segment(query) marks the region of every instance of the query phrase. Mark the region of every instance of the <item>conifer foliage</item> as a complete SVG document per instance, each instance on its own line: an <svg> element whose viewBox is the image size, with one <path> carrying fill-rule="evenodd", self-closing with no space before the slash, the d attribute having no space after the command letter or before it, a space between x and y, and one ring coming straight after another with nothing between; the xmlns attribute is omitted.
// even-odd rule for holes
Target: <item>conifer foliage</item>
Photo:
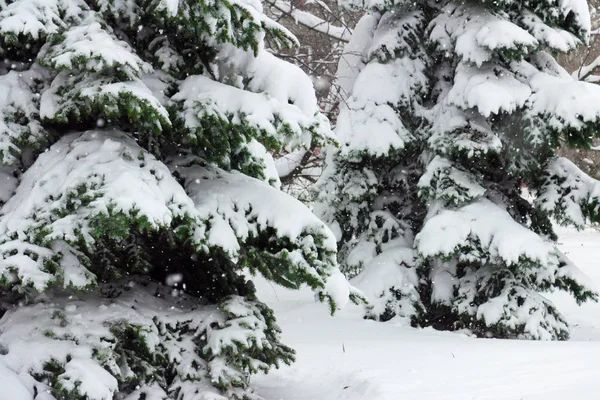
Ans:
<svg viewBox="0 0 600 400"><path fill-rule="evenodd" d="M336 126L341 148L329 152L326 171L319 185L319 214L331 225L341 246L338 256L344 272L373 300L368 316L385 321L395 316L406 317L414 324L445 329L467 329L480 336L513 337L537 339L567 339L568 323L543 293L555 289L567 290L580 302L597 297L584 276L556 247L551 220L580 227L588 221L598 222L600 184L567 160L554 155L561 139L573 146L589 146L600 121L600 87L573 80L550 55L571 50L587 40L590 28L587 4L581 0L536 2L504 1L436 1L414 2L369 0L345 2L347 6L367 9L368 13L359 24L350 45L360 44L363 59L345 105ZM531 202L521 197L523 184L536 199Z"/></svg>
<svg viewBox="0 0 600 400"><path fill-rule="evenodd" d="M257 299L252 282L244 274L249 271L292 289L307 283L333 309L351 295L349 286L336 267L336 242L330 230L300 203L279 191L271 152L332 141L328 121L319 113L310 80L297 68L276 58L262 48L265 36L282 46L296 45L292 34L263 15L260 2L253 0L0 0L0 239L0 381L14 392L13 400L42 399L255 399L248 387L249 374L293 361L294 351L280 342L273 312Z"/></svg>

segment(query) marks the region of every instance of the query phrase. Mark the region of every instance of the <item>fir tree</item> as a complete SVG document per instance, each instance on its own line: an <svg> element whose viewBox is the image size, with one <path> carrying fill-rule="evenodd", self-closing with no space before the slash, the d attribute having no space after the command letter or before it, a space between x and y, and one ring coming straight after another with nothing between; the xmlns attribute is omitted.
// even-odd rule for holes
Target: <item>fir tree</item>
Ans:
<svg viewBox="0 0 600 400"><path fill-rule="evenodd" d="M372 0L345 4L369 10L355 32L350 46L362 45L362 63L352 63L357 71L343 76L350 93L337 123L340 149L329 151L325 173L320 182L318 213L333 229L340 245L339 260L344 272L373 300L367 316L384 321L396 316L408 318L415 325L449 329L467 328L479 336L512 337L539 339L567 339L569 332L566 320L542 293L556 289L569 290L578 302L597 298L586 279L555 245L552 219L579 227L598 220L600 185L567 160L554 155L561 139L573 146L589 146L600 121L600 87L572 80L550 54L569 51L587 40L590 29L588 9L584 2L440 1L413 2ZM522 184L536 197L532 203L522 197Z"/></svg>
<svg viewBox="0 0 600 400"><path fill-rule="evenodd" d="M254 286L244 273L250 271L291 289L307 284L333 309L350 296L350 289L336 267L336 243L330 231L299 202L280 192L271 152L331 142L328 122L318 111L311 83L301 70L272 56L262 46L266 36L283 46L295 45L295 39L283 28L264 16L259 1L198 0L17 0L0 2L0 161L0 382L11 382L15 399L255 399L247 385L250 374L293 361L294 351L281 343L273 312L257 299Z"/></svg>

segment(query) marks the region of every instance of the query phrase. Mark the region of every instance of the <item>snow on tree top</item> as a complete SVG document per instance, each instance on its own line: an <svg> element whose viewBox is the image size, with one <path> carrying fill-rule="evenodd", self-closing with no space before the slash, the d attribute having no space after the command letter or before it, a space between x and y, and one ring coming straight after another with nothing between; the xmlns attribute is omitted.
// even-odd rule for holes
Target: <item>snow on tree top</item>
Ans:
<svg viewBox="0 0 600 400"><path fill-rule="evenodd" d="M205 77L199 76L184 80L173 100L183 101L184 117L191 127L198 127L198 121L193 121L195 113L198 119L207 116L219 116L223 120L238 126L242 122L260 130L260 135L252 135L258 139L261 135L265 139L265 134L289 151L297 147L304 147L324 145L336 141L327 119L319 110L311 81L300 68L279 59L267 51L260 51L257 55L229 44L223 44L220 49L215 61L216 68L223 76L220 82L212 81ZM235 75L235 79L230 78ZM222 94L217 93L222 90Z"/></svg>
<svg viewBox="0 0 600 400"><path fill-rule="evenodd" d="M231 68L237 73L248 77L247 82L231 82L235 86L242 86L246 89L256 93L265 92L282 103L291 103L308 115L316 114L319 110L310 78L297 66L284 61L265 50L256 55L250 52L225 44L221 48L217 57L217 64ZM324 120L324 123L328 125L328 121Z"/></svg>
<svg viewBox="0 0 600 400"><path fill-rule="evenodd" d="M364 66L368 58L366 54L372 43L373 35L379 21L379 16L369 14L365 14L358 22L355 27L349 42L344 47L344 51L341 55L336 73L337 87L335 84L332 88L334 94L339 97L342 103L350 96L353 85L358 75Z"/></svg>

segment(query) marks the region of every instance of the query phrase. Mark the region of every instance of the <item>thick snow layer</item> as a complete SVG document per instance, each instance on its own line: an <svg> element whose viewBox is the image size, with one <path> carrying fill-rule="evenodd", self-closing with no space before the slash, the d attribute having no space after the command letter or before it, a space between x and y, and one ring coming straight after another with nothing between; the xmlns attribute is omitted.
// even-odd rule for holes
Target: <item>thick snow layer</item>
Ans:
<svg viewBox="0 0 600 400"><path fill-rule="evenodd" d="M496 64L485 64L477 67L461 62L457 67L454 79L454 85L448 94L447 101L451 104L463 109L477 108L480 114L486 117L501 112L512 113L518 108L523 106L531 94L529 86L519 81L507 70Z"/></svg>
<svg viewBox="0 0 600 400"><path fill-rule="evenodd" d="M288 97L284 101L267 93L255 93L218 82L203 76L197 75L188 78L180 84L178 93L173 96L171 100L183 102L185 125L193 129L198 126L201 119L210 116L214 116L222 120L231 121L232 124L248 126L262 132L257 137L264 136L278 139L285 135L284 131L290 130L295 137L302 137L316 122L313 114L307 114L298 105L288 103Z"/></svg>
<svg viewBox="0 0 600 400"><path fill-rule="evenodd" d="M121 212L126 215L142 217L154 228L169 226L174 218L187 216L193 219L197 214L195 206L165 165L141 149L133 139L118 131L89 131L82 134L67 135L43 153L21 178L15 194L0 210L0 253L4 256L0 263L0 276L9 276L12 268L23 282L30 282L38 289L43 289L52 278L42 265L54 253L47 249L33 244L48 244L56 240L76 241L81 238L91 245L94 241L90 222L95 216ZM64 273L65 285L73 284L80 288L96 280L77 260L68 247L55 243L52 247L63 254L61 266Z"/></svg>
<svg viewBox="0 0 600 400"><path fill-rule="evenodd" d="M425 63L418 59L414 60L407 58L392 59L389 63L378 63L374 62L367 65L355 81L353 89L353 102L351 108L364 108L370 103L377 105L390 104L396 106L400 106L409 107L411 98L414 92L422 88L427 87L426 67Z"/></svg>
<svg viewBox="0 0 600 400"><path fill-rule="evenodd" d="M133 51L130 45L123 41L118 40L114 35L105 30L95 18L90 16L81 26L73 27L64 33L64 40L50 48L44 56L43 61L55 68L69 70L79 68L95 72L102 72L108 68L119 68L119 72L127 72L130 77L137 76L143 72L151 72L153 67L140 59ZM87 61L82 64L82 60Z"/></svg>
<svg viewBox="0 0 600 400"><path fill-rule="evenodd" d="M0 395L0 400L28 400L33 399L33 392L23 380L21 377L6 366L0 361L0 379L2 383L2 392Z"/></svg>
<svg viewBox="0 0 600 400"><path fill-rule="evenodd" d="M210 229L206 234L209 244L219 246L232 255L237 254L240 247L238 241L243 242L271 229L275 230L279 236L288 238L292 243L303 243L310 248L313 234L323 237L325 249L334 251L337 243L330 230L299 201L259 180L235 171L229 172L210 166L193 165L191 166L173 165L173 169L185 180L185 189L196 205L198 214L201 219L210 221Z"/></svg>
<svg viewBox="0 0 600 400"><path fill-rule="evenodd" d="M582 42L573 34L565 30L559 28L555 28L545 24L539 16L528 10L524 10L521 22L534 37L540 42L555 50L566 52L573 50Z"/></svg>
<svg viewBox="0 0 600 400"><path fill-rule="evenodd" d="M425 75L426 65L419 59L402 58L393 60L386 64L374 62L366 65L355 81L351 97L347 101L347 105L343 106L338 117L336 132L341 145L341 154L351 154L367 152L375 156L382 156L392 150L402 149L415 138L404 125L397 111L398 108L412 108L411 99L415 92L419 91L427 86L427 79ZM374 133L377 139L374 141Z"/></svg>
<svg viewBox="0 0 600 400"><path fill-rule="evenodd" d="M299 146L310 147L311 139L318 144L335 140L327 118L319 110L312 82L308 76L297 66L279 59L261 47L257 55L249 51L245 51L228 44L222 44L216 57L215 66L218 70L219 82L200 76L190 77L183 82L173 100L185 102L187 123L190 123L191 109L196 111L196 115L201 117L206 114L231 113L233 122L237 123L241 120L256 128L267 129L269 125L281 128L282 120L287 122L293 134L285 136L287 151ZM201 106L192 109L195 101ZM206 107L208 111L204 111L202 107Z"/></svg>
<svg viewBox="0 0 600 400"><path fill-rule="evenodd" d="M469 5L458 5L451 3L430 23L430 40L435 43L443 50L452 52L452 50L462 58L464 62L474 63L478 66L492 58L492 52L499 50L514 50L519 49L526 50L537 46L537 40L525 30L506 20L508 16L502 13L494 14L488 8Z"/></svg>
<svg viewBox="0 0 600 400"><path fill-rule="evenodd" d="M550 126L558 131L568 128L581 129L585 123L596 122L600 119L600 110L597 105L596 99L600 96L600 87L594 84L566 79L552 75L546 72L541 72L533 65L524 61L511 66L531 88L533 92L528 101L531 112L545 117Z"/></svg>
<svg viewBox="0 0 600 400"><path fill-rule="evenodd" d="M345 155L351 155L367 151L376 156L382 156L393 150L403 149L407 142L411 142L414 138L402 122L393 107L386 104L377 105L373 103L367 104L363 107L353 107L353 99L349 99L350 109L343 107L339 114L336 131L341 144L341 153ZM374 132L378 136L376 141L373 136Z"/></svg>
<svg viewBox="0 0 600 400"><path fill-rule="evenodd" d="M578 307L567 293L550 294L550 299L572 324L571 340L567 342L549 342L471 338L463 334L411 328L400 317L384 323L362 319L362 310L349 307L332 318L313 301L311 292L293 292L258 281L259 295L273 307L283 331L283 341L297 350L297 363L254 379L252 384L260 395L270 400L396 400L400 399L437 400L563 400L567 398L591 400L597 399L600 350L600 304L591 303ZM570 230L559 230L560 248L598 284L600 284L600 233L590 229L580 233Z"/></svg>
<svg viewBox="0 0 600 400"><path fill-rule="evenodd" d="M416 247L420 255L424 257L449 256L458 255L464 260L468 260L472 257L479 257L476 250L471 253L464 250L467 246L471 247L470 242L476 243L484 249L491 258L490 262L499 262L508 266L519 263L520 258L524 256L548 268L556 265L557 256L551 243L544 241L541 237L514 221L508 213L487 199L481 199L456 210L444 210L428 219L420 232L416 237Z"/></svg>
<svg viewBox="0 0 600 400"><path fill-rule="evenodd" d="M354 66L340 61L340 68L348 67L348 75L342 83L347 86L354 79L351 93L341 105L337 122L336 133L340 142L342 156L355 156L367 153L375 157L382 156L393 150L401 150L410 142L414 140L414 136L401 119L402 111L415 109L420 94L427 90L428 83L426 62L419 55L413 38L422 33L423 17L419 11L406 13L388 13L381 17L374 32L370 26L378 20L364 20L360 30L357 44L369 45L369 51L364 55L369 62L361 69L363 60L353 59ZM401 54L401 57L394 58L394 54ZM408 55L415 53L414 58Z"/></svg>
<svg viewBox="0 0 600 400"><path fill-rule="evenodd" d="M246 89L256 93L265 92L280 102L293 104L299 108L308 115L312 115L318 112L316 97L310 78L297 66L282 60L265 50L260 51L257 56L250 52L243 51L230 45L223 45L217 57L218 60L226 60L227 65L238 73L247 78L247 84Z"/></svg>
<svg viewBox="0 0 600 400"><path fill-rule="evenodd" d="M198 229L197 234L206 239L208 246L221 247L234 261L238 258L241 247L253 248L253 240L263 240L274 241L284 239L289 240L290 245L282 249L265 249L266 252L272 252L273 257L288 261L290 270L311 276L316 284L312 289L323 290L338 306L347 302L347 294L354 292L346 280L341 279L335 258L336 240L329 228L298 200L264 182L235 171L227 172L213 166L205 165L191 158L174 161L171 165L172 170L185 181L185 189L195 204L198 218L207 222L207 229Z"/></svg>
<svg viewBox="0 0 600 400"><path fill-rule="evenodd" d="M562 0L559 2L560 6L560 10L564 18L572 17L575 21L577 26L582 30L585 36L589 35L591 29L590 12L587 0Z"/></svg>
<svg viewBox="0 0 600 400"><path fill-rule="evenodd" d="M73 134L63 138L39 157L35 164L24 174L16 193L1 210L0 234L15 234L20 239L27 238L43 226L47 226L53 238L77 240L75 230L80 229L85 237L89 230L84 221L91 216L101 213L108 215L109 208L113 207L114 211L128 213L135 209L139 214L144 216L152 226L168 226L175 217L195 216L195 207L183 189L171 175L167 167L139 147L133 139L118 131L89 131L83 134ZM76 194L82 185L91 199L75 208L71 203L70 194ZM75 211L62 215L59 211L73 207Z"/></svg>

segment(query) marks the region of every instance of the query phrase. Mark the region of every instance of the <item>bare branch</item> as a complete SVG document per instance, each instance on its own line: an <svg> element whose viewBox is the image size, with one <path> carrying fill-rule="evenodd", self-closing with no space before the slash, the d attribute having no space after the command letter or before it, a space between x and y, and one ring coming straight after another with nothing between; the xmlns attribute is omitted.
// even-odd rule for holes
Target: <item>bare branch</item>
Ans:
<svg viewBox="0 0 600 400"><path fill-rule="evenodd" d="M352 31L346 26L336 26L308 12L300 10L291 6L290 4L281 0L268 0L269 4L273 6L283 13L291 16L294 20L310 29L323 33L337 40L347 43L351 37Z"/></svg>

